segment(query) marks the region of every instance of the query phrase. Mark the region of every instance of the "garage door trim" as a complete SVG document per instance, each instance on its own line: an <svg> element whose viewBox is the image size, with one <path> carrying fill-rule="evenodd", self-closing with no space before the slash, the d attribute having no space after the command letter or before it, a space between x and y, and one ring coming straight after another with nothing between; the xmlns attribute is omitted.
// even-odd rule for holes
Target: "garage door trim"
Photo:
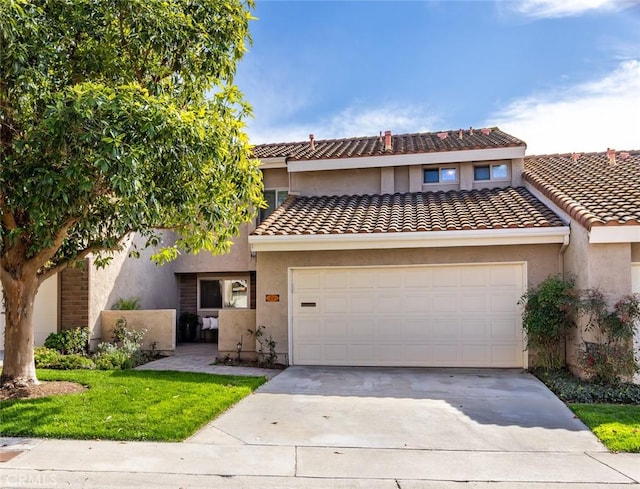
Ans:
<svg viewBox="0 0 640 489"><path fill-rule="evenodd" d="M528 272L528 261L519 261L497 262L493 261L491 262L484 262L468 263L462 262L439 264L404 264L382 265L352 265L330 266L298 266L288 267L288 291L287 295L288 327L288 351L289 363L293 365L294 357L293 304L293 276L295 271L302 270L323 270L346 269L379 269L388 268L390 269L405 268L468 267L485 267L495 265L516 265L521 267L522 273L522 295L526 292ZM526 340L523 328L522 332L523 360L522 368L528 368L528 351L526 347Z"/></svg>

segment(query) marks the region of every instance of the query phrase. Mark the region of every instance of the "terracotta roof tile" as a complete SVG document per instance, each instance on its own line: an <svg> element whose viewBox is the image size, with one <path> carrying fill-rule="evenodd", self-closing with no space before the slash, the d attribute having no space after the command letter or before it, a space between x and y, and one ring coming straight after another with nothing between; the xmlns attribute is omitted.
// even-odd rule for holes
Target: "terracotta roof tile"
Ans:
<svg viewBox="0 0 640 489"><path fill-rule="evenodd" d="M255 158L285 157L292 160L309 160L359 157L364 156L391 155L440 152L464 150L527 146L524 142L496 128L484 129L455 130L437 133L424 133L392 135L392 147L391 151L385 151L384 136L357 137L344 139L315 140L313 150L309 141L286 143L263 144L254 146L253 153Z"/></svg>
<svg viewBox="0 0 640 489"><path fill-rule="evenodd" d="M563 210L587 229L593 226L640 225L640 151L615 152L615 163L611 163L607 153L576 154L533 156L525 158L525 180L539 190Z"/></svg>
<svg viewBox="0 0 640 489"><path fill-rule="evenodd" d="M252 234L262 236L308 234L312 235L325 234L379 233L522 228L565 226L562 220L523 187L460 191L348 196L292 196L266 219Z"/></svg>

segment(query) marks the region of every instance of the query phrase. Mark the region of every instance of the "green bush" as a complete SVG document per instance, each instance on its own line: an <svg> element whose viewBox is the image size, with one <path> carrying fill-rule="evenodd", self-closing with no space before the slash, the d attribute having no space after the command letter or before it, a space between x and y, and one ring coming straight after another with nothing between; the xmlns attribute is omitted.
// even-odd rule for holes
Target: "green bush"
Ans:
<svg viewBox="0 0 640 489"><path fill-rule="evenodd" d="M536 349L540 355L543 367L551 369L559 368L564 365L564 350L565 340L571 329L575 327L574 314L578 310L579 300L579 295L574 287L574 282L557 276L549 276L537 286L529 288L525 294L520 298L519 303L524 306L522 315L523 325L528 347Z"/></svg>
<svg viewBox="0 0 640 489"><path fill-rule="evenodd" d="M34 349L34 354L35 364L37 368L44 368L64 370L83 369L92 369L96 367L92 359L80 354L63 354L56 350L45 347L38 347Z"/></svg>
<svg viewBox="0 0 640 489"><path fill-rule="evenodd" d="M131 297L129 298L120 298L112 305L111 310L140 310L140 299L137 297Z"/></svg>
<svg viewBox="0 0 640 489"><path fill-rule="evenodd" d="M113 338L112 342L102 342L96 348L94 359L97 368L105 370L116 369L130 369L146 362L146 356L142 349L142 345L145 331L136 331L127 328L127 323L124 318L120 318L116 322L113 333Z"/></svg>
<svg viewBox="0 0 640 489"><path fill-rule="evenodd" d="M44 345L45 347L56 350L63 354L86 354L88 350L89 331L87 327L64 330L58 333L50 333L45 340Z"/></svg>
<svg viewBox="0 0 640 489"><path fill-rule="evenodd" d="M581 380L575 377L569 372L563 369L557 370L534 369L532 372L552 391L562 400L566 402L579 403L598 403L621 404L640 404L640 385L629 383L621 383L610 385L597 384Z"/></svg>
<svg viewBox="0 0 640 489"><path fill-rule="evenodd" d="M640 319L640 295L629 295L622 298L610 308L603 292L596 289L591 289L583 292L580 311L588 320L586 329L595 333L595 342L583 342L577 356L577 361L591 382L603 384L617 384L624 379L628 380L640 369L635 360L632 345L636 324Z"/></svg>

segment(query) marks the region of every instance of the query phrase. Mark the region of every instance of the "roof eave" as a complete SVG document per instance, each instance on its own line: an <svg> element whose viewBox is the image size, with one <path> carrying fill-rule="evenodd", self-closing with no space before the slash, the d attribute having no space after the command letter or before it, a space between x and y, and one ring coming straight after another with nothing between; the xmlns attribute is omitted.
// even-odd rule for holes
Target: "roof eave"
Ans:
<svg viewBox="0 0 640 489"><path fill-rule="evenodd" d="M604 226L592 225L589 231L589 243L605 244L606 243L636 243L640 242L640 225L634 224L629 224L625 225L616 225Z"/></svg>
<svg viewBox="0 0 640 489"><path fill-rule="evenodd" d="M288 172L295 172L364 168L377 167L386 167L421 164L438 164L455 163L465 161L486 161L507 159L524 158L527 145L522 146L445 151L404 154L392 154L368 156L298 160L288 159Z"/></svg>
<svg viewBox="0 0 640 489"><path fill-rule="evenodd" d="M286 251L354 250L360 249L419 248L510 245L541 244L568 244L569 234L569 226L550 227L497 229L442 231L349 234L301 235L287 235L249 236L249 242L252 252Z"/></svg>

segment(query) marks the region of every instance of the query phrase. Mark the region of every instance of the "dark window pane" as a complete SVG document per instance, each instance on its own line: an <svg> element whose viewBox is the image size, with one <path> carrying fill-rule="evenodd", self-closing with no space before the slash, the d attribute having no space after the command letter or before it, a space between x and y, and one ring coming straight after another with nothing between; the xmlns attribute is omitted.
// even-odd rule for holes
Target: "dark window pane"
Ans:
<svg viewBox="0 0 640 489"><path fill-rule="evenodd" d="M475 166L474 169L474 179L477 180L490 180L490 168L487 164L487 166Z"/></svg>
<svg viewBox="0 0 640 489"><path fill-rule="evenodd" d="M276 208L283 204L287 199L288 197L288 191L283 191L285 190L281 191L277 191L277 206Z"/></svg>
<svg viewBox="0 0 640 489"><path fill-rule="evenodd" d="M424 183L438 183L439 181L439 170L437 169L425 169L424 172Z"/></svg>
<svg viewBox="0 0 640 489"><path fill-rule="evenodd" d="M264 199L268 205L268 207L260 210L260 223L264 220L275 210L276 206L276 190L264 190Z"/></svg>
<svg viewBox="0 0 640 489"><path fill-rule="evenodd" d="M222 301L221 284L219 280L200 280L200 309L217 309L222 308Z"/></svg>

